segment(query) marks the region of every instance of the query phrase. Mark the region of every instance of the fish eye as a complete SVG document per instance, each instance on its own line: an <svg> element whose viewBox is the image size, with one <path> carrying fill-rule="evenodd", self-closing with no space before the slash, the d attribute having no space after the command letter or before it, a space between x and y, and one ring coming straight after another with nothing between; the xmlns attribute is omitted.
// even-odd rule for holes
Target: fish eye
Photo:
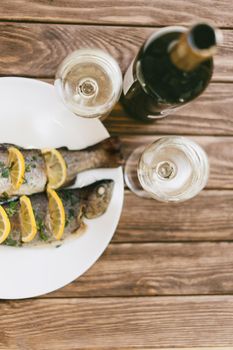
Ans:
<svg viewBox="0 0 233 350"><path fill-rule="evenodd" d="M104 195L104 194L106 190L104 186L102 185L100 185L97 189L97 195L100 196Z"/></svg>

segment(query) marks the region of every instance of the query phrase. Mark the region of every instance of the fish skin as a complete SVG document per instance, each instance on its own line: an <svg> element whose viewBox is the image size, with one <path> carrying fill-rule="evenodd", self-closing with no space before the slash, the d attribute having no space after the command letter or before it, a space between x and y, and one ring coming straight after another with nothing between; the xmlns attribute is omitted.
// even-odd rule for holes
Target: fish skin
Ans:
<svg viewBox="0 0 233 350"><path fill-rule="evenodd" d="M65 147L58 148L58 151L62 154L67 166L67 177L65 182L62 187L68 186L75 182L77 174L83 171L96 168L113 168L122 165L123 161L120 149L120 143L118 137L111 137L95 145L93 145L81 150L70 150ZM26 170L25 175L25 181L18 190L13 190L11 187L10 177L6 178L0 175L0 203L2 203L6 200L5 196L6 194L9 198L22 195L29 195L45 191L48 179L47 178L45 160L40 150L36 149L24 149L15 145L20 150L25 158L25 166ZM0 162L7 166L8 151L7 150L12 144L2 144L0 147Z"/></svg>
<svg viewBox="0 0 233 350"><path fill-rule="evenodd" d="M114 186L114 180L102 180L83 188L71 189L65 189L56 191L58 195L61 199L65 210L66 222L64 233L62 239L62 241L73 234L79 234L84 231L85 225L83 220L84 218L91 219L97 218L105 213L111 200ZM32 242L22 244L20 230L20 217L19 212L20 208L19 199L15 199L16 206L13 215L9 215L10 211L11 202L5 203L2 205L8 215L11 225L11 232L7 240L2 244L18 246L22 246L43 245L54 242L58 243L61 241L56 241L53 237L50 226L48 201L46 193L32 194L30 198L37 224L38 228L38 231L36 236Z"/></svg>
<svg viewBox="0 0 233 350"><path fill-rule="evenodd" d="M94 146L87 147L85 150L77 150L71 151L66 148L62 148L58 149L65 161L67 165L67 177L64 186L70 184L75 179L77 174L83 171L96 168L112 168L117 167L123 164L123 158L121 152L121 145L118 137L112 137L100 142Z"/></svg>

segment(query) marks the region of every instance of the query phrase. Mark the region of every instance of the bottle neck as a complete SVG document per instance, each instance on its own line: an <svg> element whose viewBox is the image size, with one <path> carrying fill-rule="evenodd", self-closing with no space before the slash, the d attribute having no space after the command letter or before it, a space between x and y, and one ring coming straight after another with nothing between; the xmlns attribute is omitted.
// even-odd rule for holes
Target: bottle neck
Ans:
<svg viewBox="0 0 233 350"><path fill-rule="evenodd" d="M216 52L217 48L217 44L220 40L221 36L218 31L209 25L205 24L198 24L185 33L182 33L178 41L174 42L170 45L169 52L171 61L175 66L181 70L189 72L193 70L204 61L210 59Z"/></svg>

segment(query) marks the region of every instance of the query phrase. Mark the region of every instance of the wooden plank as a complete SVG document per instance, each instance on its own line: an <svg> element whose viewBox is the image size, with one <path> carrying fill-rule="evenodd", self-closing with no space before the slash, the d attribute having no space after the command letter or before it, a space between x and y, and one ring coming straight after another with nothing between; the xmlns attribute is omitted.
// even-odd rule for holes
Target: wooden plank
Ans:
<svg viewBox="0 0 233 350"><path fill-rule="evenodd" d="M173 134L190 135L194 134L199 135L233 135L233 116L232 112L233 96L233 84L215 83L211 83L205 92L199 98L167 117L150 123L146 123L136 119L126 113L120 103L117 104L109 117L103 122L112 134L148 134L152 135L159 134Z"/></svg>
<svg viewBox="0 0 233 350"><path fill-rule="evenodd" d="M74 297L133 296L147 296L186 295L233 294L233 243L206 243L175 243L131 244L111 244L102 257L90 270L77 280L56 292L46 295L46 297Z"/></svg>
<svg viewBox="0 0 233 350"><path fill-rule="evenodd" d="M175 3L171 0L164 2L160 0L152 0L148 1L138 0L136 2L132 0L105 1L91 0L87 1L77 0L59 0L55 1L47 0L36 0L32 1L24 0L17 0L17 5L15 0L1 0L1 10L0 19L13 20L20 20L50 22L87 23L112 24L139 25L175 25L180 24L190 25L197 21L210 21L219 26L228 27L232 27L232 16L233 6L230 0L213 1L207 0L202 0L188 3L184 1L180 0Z"/></svg>
<svg viewBox="0 0 233 350"><path fill-rule="evenodd" d="M233 149L233 137L193 137L189 136L189 138L195 141L203 147L207 154L209 159L210 167L210 173L207 188L233 189L233 152L230 151ZM121 136L120 139L122 143L122 152L124 156L124 159L127 159L130 154L139 146L144 145L148 145L164 135L155 135L153 136ZM136 163L135 166L136 169Z"/></svg>
<svg viewBox="0 0 233 350"><path fill-rule="evenodd" d="M210 241L233 240L233 191L225 191L209 190L203 191L196 197L186 202L177 204L171 204L159 202L153 199L143 199L127 191L125 194L124 205L117 231L113 239L119 242L182 241Z"/></svg>
<svg viewBox="0 0 233 350"><path fill-rule="evenodd" d="M233 135L233 119L232 115L233 93L233 84L229 83L211 83L205 92L197 99L183 108L178 112L167 117L150 123L143 122L129 116L124 109L121 103L116 104L113 110L106 120L104 120L104 124L112 135L143 135L173 134L180 135L215 135L219 136L224 135L230 136ZM42 79L47 82L53 84L54 80L52 79ZM228 151L228 158L230 155Z"/></svg>
<svg viewBox="0 0 233 350"><path fill-rule="evenodd" d="M2 302L0 306L0 326L1 330L0 349L19 350L25 349L42 350L48 349L53 350L74 350L82 348L95 349L99 348L106 349L143 348L150 347L156 349L164 347L190 347L231 346L233 342L232 326L233 312L233 296L213 297L162 297L130 298L104 298L37 300Z"/></svg>
<svg viewBox="0 0 233 350"><path fill-rule="evenodd" d="M82 47L98 47L106 50L115 57L124 71L129 64L143 42L151 33L157 30L156 28L111 27L95 26L84 26L53 24L11 23L6 23L0 22L0 44L1 48L0 57L0 75L22 75L48 77L53 77L58 65L67 54L76 49ZM214 77L215 80L233 81L232 61L233 59L233 30L224 30L224 42L220 48L215 60L216 66Z"/></svg>

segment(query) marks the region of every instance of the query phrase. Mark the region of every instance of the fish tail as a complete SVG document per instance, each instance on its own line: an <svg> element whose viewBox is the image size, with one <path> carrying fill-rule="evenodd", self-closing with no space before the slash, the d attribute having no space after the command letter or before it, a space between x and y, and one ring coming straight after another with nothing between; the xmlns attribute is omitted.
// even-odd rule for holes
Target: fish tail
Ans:
<svg viewBox="0 0 233 350"><path fill-rule="evenodd" d="M116 167L116 165L120 166L124 164L124 160L122 150L122 146L119 137L115 136L113 137L111 137L105 140L100 143L100 148L102 148L108 153L109 161L109 167Z"/></svg>

